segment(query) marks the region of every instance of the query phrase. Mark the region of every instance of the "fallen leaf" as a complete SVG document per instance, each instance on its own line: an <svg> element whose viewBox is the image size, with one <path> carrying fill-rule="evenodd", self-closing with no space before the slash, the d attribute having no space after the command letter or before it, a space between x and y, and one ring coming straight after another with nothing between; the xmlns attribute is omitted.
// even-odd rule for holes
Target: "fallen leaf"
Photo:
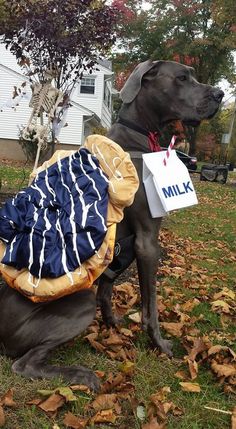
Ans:
<svg viewBox="0 0 236 429"><path fill-rule="evenodd" d="M0 405L0 427L3 427L5 424L5 416L4 411L2 405Z"/></svg>
<svg viewBox="0 0 236 429"><path fill-rule="evenodd" d="M123 362L119 367L119 370L123 373L130 376L133 375L135 368L135 364L133 362L129 361L127 361Z"/></svg>
<svg viewBox="0 0 236 429"><path fill-rule="evenodd" d="M59 408L63 406L65 402L65 398L62 396L56 393L53 393L51 396L44 401L39 404L38 407L47 413L51 413L56 412Z"/></svg>
<svg viewBox="0 0 236 429"><path fill-rule="evenodd" d="M191 312L194 307L198 305L199 305L200 301L196 298L194 298L194 299L186 301L182 306L181 305L183 311L190 312Z"/></svg>
<svg viewBox="0 0 236 429"><path fill-rule="evenodd" d="M102 340L103 345L107 347L107 346L122 345L123 345L124 342L121 336L117 334L113 333L111 333L108 338Z"/></svg>
<svg viewBox="0 0 236 429"><path fill-rule="evenodd" d="M160 424L158 423L156 418L152 418L149 423L147 423L143 425L142 424L142 429L165 429L166 427L165 423Z"/></svg>
<svg viewBox="0 0 236 429"><path fill-rule="evenodd" d="M90 390L88 386L84 385L80 384L82 385L71 385L70 388L72 391L78 391L88 393L86 394L90 393ZM96 370L96 376L97 374L98 370L97 372Z"/></svg>
<svg viewBox="0 0 236 429"><path fill-rule="evenodd" d="M110 392L125 382L125 376L122 374L120 373L114 377L111 373L108 378L101 387L101 391L104 393L108 393Z"/></svg>
<svg viewBox="0 0 236 429"><path fill-rule="evenodd" d="M216 312L219 312L230 313L230 308L229 304L222 300L217 300L212 302L212 310Z"/></svg>
<svg viewBox="0 0 236 429"><path fill-rule="evenodd" d="M162 322L161 325L168 333L172 335L177 337L181 337L182 335L182 330L184 326L184 324L180 322Z"/></svg>
<svg viewBox="0 0 236 429"><path fill-rule="evenodd" d="M138 420L143 421L146 419L146 411L144 406L140 405L138 406L137 407L136 411L136 415L138 419Z"/></svg>
<svg viewBox="0 0 236 429"><path fill-rule="evenodd" d="M97 341L95 340L98 338L98 334L96 333L92 333L88 335L85 338L89 341L91 346L94 348L99 352L104 352L105 350L105 346L101 344Z"/></svg>
<svg viewBox="0 0 236 429"><path fill-rule="evenodd" d="M74 429L81 429L85 428L88 422L88 419L83 418L75 416L75 415L70 412L67 412L64 417L63 422L65 426Z"/></svg>
<svg viewBox="0 0 236 429"><path fill-rule="evenodd" d="M209 342L209 340L207 340L204 338L198 337L200 338L193 338L193 345L191 349L188 348L189 352L187 358L191 360L191 361L195 361L198 354L199 354L207 350L208 350L211 345Z"/></svg>
<svg viewBox="0 0 236 429"><path fill-rule="evenodd" d="M36 398L31 400L30 400L25 403L28 405L39 405L42 401L42 399Z"/></svg>
<svg viewBox="0 0 236 429"><path fill-rule="evenodd" d="M180 379L185 380L188 378L187 374L182 370L177 371L174 375L175 377Z"/></svg>
<svg viewBox="0 0 236 429"><path fill-rule="evenodd" d="M164 386L164 387L160 389L157 393L152 394L150 397L151 402L153 402L155 404L156 401L165 401L167 396L171 391L170 387L168 386Z"/></svg>
<svg viewBox="0 0 236 429"><path fill-rule="evenodd" d="M91 419L91 423L112 423L114 424L117 418L112 409L108 409L106 410L102 410L97 412Z"/></svg>
<svg viewBox="0 0 236 429"><path fill-rule="evenodd" d="M214 346L212 346L208 351L208 356L212 356L210 355L218 353L222 351L224 352L227 352L232 355L233 359L236 360L236 354L233 350L226 346L216 345Z"/></svg>
<svg viewBox="0 0 236 429"><path fill-rule="evenodd" d="M135 313L129 314L128 317L129 319L138 324L140 324L142 322L141 318L141 314L137 312Z"/></svg>
<svg viewBox="0 0 236 429"><path fill-rule="evenodd" d="M178 383L181 385L182 390L188 392L198 393L202 390L201 389L198 383L182 382Z"/></svg>
<svg viewBox="0 0 236 429"><path fill-rule="evenodd" d="M9 407L15 407L16 405L16 404L13 399L14 390L13 389L9 389L0 399L0 404Z"/></svg>
<svg viewBox="0 0 236 429"><path fill-rule="evenodd" d="M192 380L196 379L198 374L198 365L196 361L192 361L191 359L187 359L187 363L188 363L189 370L191 377Z"/></svg>
<svg viewBox="0 0 236 429"><path fill-rule="evenodd" d="M234 292L226 287L225 287L219 292L214 294L213 299L216 300L217 300L222 297L227 297L233 300L235 300L235 298L236 296Z"/></svg>
<svg viewBox="0 0 236 429"><path fill-rule="evenodd" d="M226 377L235 376L236 374L236 363L235 365L229 364L219 364L215 361L213 360L211 364L212 369L219 377L223 376Z"/></svg>
<svg viewBox="0 0 236 429"><path fill-rule="evenodd" d="M74 395L72 390L71 387L58 387L53 390L39 390L36 392L43 396L50 396L54 393L57 393L62 396L66 399L66 402L76 401L78 400L76 396Z"/></svg>
<svg viewBox="0 0 236 429"><path fill-rule="evenodd" d="M111 394L101 394L97 396L95 400L91 403L91 405L96 411L100 410L104 410L111 409L114 407L115 403L117 400L117 394L113 394L115 393Z"/></svg>
<svg viewBox="0 0 236 429"><path fill-rule="evenodd" d="M120 333L128 337L132 337L131 338L134 336L132 330L125 328L121 328L120 331Z"/></svg>

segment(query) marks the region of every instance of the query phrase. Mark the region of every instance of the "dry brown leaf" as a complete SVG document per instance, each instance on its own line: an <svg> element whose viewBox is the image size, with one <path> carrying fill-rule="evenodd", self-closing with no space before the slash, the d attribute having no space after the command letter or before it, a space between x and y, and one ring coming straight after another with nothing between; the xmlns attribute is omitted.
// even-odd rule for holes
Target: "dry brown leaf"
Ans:
<svg viewBox="0 0 236 429"><path fill-rule="evenodd" d="M134 336L132 330L125 328L120 328L120 333L127 337L133 338L132 337Z"/></svg>
<svg viewBox="0 0 236 429"><path fill-rule="evenodd" d="M28 405L39 405L42 401L42 399L36 398L31 400L30 400L25 403Z"/></svg>
<svg viewBox="0 0 236 429"><path fill-rule="evenodd" d="M102 353L103 352L105 351L105 347L100 343L96 341L90 340L90 343L93 348L97 351Z"/></svg>
<svg viewBox="0 0 236 429"><path fill-rule="evenodd" d="M83 418L75 416L75 415L70 412L67 412L64 417L63 422L65 426L74 429L84 429L86 426L88 422L88 419Z"/></svg>
<svg viewBox="0 0 236 429"><path fill-rule="evenodd" d="M233 359L236 360L236 354L233 350L226 346L216 345L214 346L212 346L208 351L208 356L210 356L217 353L222 352L220 351L227 352L232 355Z"/></svg>
<svg viewBox="0 0 236 429"><path fill-rule="evenodd" d="M168 333L172 335L177 337L181 337L182 335L182 330L184 326L184 324L180 322L162 322L161 325Z"/></svg>
<svg viewBox="0 0 236 429"><path fill-rule="evenodd" d="M149 423L147 423L143 425L142 424L142 429L164 429L166 428L166 424L164 423L158 423L156 418L152 418Z"/></svg>
<svg viewBox="0 0 236 429"><path fill-rule="evenodd" d="M183 311L190 312L191 312L194 307L198 305L199 305L200 301L196 298L194 298L194 299L186 301L182 306L181 305Z"/></svg>
<svg viewBox="0 0 236 429"><path fill-rule="evenodd" d="M117 394L101 394L96 397L96 398L91 404L92 407L97 411L101 410L105 410L114 408L115 404L115 403L117 400Z"/></svg>
<svg viewBox="0 0 236 429"><path fill-rule="evenodd" d="M198 365L196 361L194 360L193 362L191 359L187 359L187 363L188 363L189 370L191 377L192 380L196 379L198 374Z"/></svg>
<svg viewBox="0 0 236 429"><path fill-rule="evenodd" d="M116 419L117 418L112 409L106 409L108 410L103 410L99 411L94 415L90 421L94 424L95 423L115 423Z"/></svg>
<svg viewBox="0 0 236 429"><path fill-rule="evenodd" d="M236 408L235 406L232 413L231 424L231 429L236 429Z"/></svg>
<svg viewBox="0 0 236 429"><path fill-rule="evenodd" d="M222 300L217 300L212 302L212 310L216 312L230 313L230 308L229 304Z"/></svg>
<svg viewBox="0 0 236 429"><path fill-rule="evenodd" d="M211 364L212 370L216 373L218 377L226 377L235 376L236 374L236 364L218 364L214 359Z"/></svg>
<svg viewBox="0 0 236 429"><path fill-rule="evenodd" d="M0 427L3 427L5 424L5 416L4 411L2 406L0 404Z"/></svg>
<svg viewBox="0 0 236 429"><path fill-rule="evenodd" d="M15 401L13 399L14 389L9 389L0 399L0 404L9 407L15 407L16 405Z"/></svg>
<svg viewBox="0 0 236 429"><path fill-rule="evenodd" d="M105 375L105 371L95 370L97 371L94 371L98 378L103 378Z"/></svg>
<svg viewBox="0 0 236 429"><path fill-rule="evenodd" d="M217 300L222 297L227 297L233 300L234 301L236 297L236 294L231 290L226 287L225 287L219 292L214 294L213 299L216 300Z"/></svg>
<svg viewBox="0 0 236 429"><path fill-rule="evenodd" d="M186 380L188 377L186 373L184 372L186 371L181 370L177 371L174 375L175 377L180 379L182 380Z"/></svg>
<svg viewBox="0 0 236 429"><path fill-rule="evenodd" d="M196 338L188 335L184 344L185 349L188 351L188 356L185 357L193 361L196 360L197 355L207 350L211 347L211 344L208 338L209 337L200 337ZM190 347L189 343L193 343L192 347L191 345Z"/></svg>
<svg viewBox="0 0 236 429"><path fill-rule="evenodd" d="M102 344L107 347L107 346L122 345L124 344L124 341L121 336L115 333L110 333L109 337L105 339L102 340Z"/></svg>
<svg viewBox="0 0 236 429"><path fill-rule="evenodd" d="M201 390L201 389L198 383L182 382L178 383L180 384L183 391L195 393L199 393Z"/></svg>
<svg viewBox="0 0 236 429"><path fill-rule="evenodd" d="M155 404L156 401L165 401L167 396L171 391L170 387L168 386L164 386L164 387L160 389L157 393L152 394L150 397L151 402L153 402Z"/></svg>
<svg viewBox="0 0 236 429"><path fill-rule="evenodd" d="M80 384L82 385L74 385L70 386L70 389L73 391L79 391L87 393L90 393L90 390L88 386L84 385ZM96 374L97 376L97 372L96 370Z"/></svg>
<svg viewBox="0 0 236 429"><path fill-rule="evenodd" d="M52 413L56 412L59 408L63 406L66 400L64 397L59 394L55 393L54 392L51 396L44 401L39 404L38 407L47 413Z"/></svg>
<svg viewBox="0 0 236 429"><path fill-rule="evenodd" d="M110 392L118 386L125 381L125 377L123 374L119 373L118 375L114 377L111 373L108 378L101 387L101 391L104 393L108 393Z"/></svg>

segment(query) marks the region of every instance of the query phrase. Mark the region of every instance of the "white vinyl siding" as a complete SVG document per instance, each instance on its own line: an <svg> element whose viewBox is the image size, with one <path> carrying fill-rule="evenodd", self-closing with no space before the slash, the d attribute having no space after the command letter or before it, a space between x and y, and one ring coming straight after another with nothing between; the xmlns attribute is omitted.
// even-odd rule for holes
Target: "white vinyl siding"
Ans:
<svg viewBox="0 0 236 429"><path fill-rule="evenodd" d="M72 96L72 105L69 109L66 121L68 125L61 130L59 137L59 141L64 144L82 145L84 141L84 132L87 134L93 127L87 118L94 117L100 119L102 125L109 129L111 125L111 113L105 104L104 99L104 83L107 78L113 74L110 70L99 64L96 71L96 75L84 75L82 82L92 87L94 81L94 94L90 93L80 93L81 85L81 81ZM0 44L0 106L5 105L2 112L0 110L0 139L18 139L19 127L27 125L32 110L29 106L29 101L31 97L30 87L28 85L28 99L22 99L19 105L14 109L6 107L6 103L9 99L11 102L14 86L20 85L27 80L17 63L15 57ZM0 142L0 153L1 151L1 140Z"/></svg>

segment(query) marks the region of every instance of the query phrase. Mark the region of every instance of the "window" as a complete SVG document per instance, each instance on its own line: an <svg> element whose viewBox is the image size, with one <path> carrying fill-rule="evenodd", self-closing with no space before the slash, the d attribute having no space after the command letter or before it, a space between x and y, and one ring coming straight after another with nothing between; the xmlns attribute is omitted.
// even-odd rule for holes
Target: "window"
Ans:
<svg viewBox="0 0 236 429"><path fill-rule="evenodd" d="M85 77L81 79L80 89L80 93L83 94L95 94L95 78L91 77Z"/></svg>
<svg viewBox="0 0 236 429"><path fill-rule="evenodd" d="M111 94L110 89L108 85L108 82L105 81L104 90L104 102L110 111L111 107Z"/></svg>

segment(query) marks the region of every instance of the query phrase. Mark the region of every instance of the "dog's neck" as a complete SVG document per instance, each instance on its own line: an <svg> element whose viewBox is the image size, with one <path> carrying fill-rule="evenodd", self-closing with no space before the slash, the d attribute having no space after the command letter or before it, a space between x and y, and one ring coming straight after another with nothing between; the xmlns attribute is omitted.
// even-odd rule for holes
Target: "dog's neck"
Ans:
<svg viewBox="0 0 236 429"><path fill-rule="evenodd" d="M142 153L155 152L160 150L159 140L160 132L158 122L154 121L149 118L145 119L145 114L142 114L142 108L140 112L139 111L138 106L132 107L135 102L130 105L123 105L119 113L119 117L116 123L113 125L108 134L108 136L118 143L125 151ZM124 138L121 136L124 135Z"/></svg>
<svg viewBox="0 0 236 429"><path fill-rule="evenodd" d="M160 132L161 125L157 115L150 112L148 106L145 106L139 98L138 96L132 103L128 104L123 104L119 112L119 117L123 118L123 119L135 124L139 127L148 132Z"/></svg>

